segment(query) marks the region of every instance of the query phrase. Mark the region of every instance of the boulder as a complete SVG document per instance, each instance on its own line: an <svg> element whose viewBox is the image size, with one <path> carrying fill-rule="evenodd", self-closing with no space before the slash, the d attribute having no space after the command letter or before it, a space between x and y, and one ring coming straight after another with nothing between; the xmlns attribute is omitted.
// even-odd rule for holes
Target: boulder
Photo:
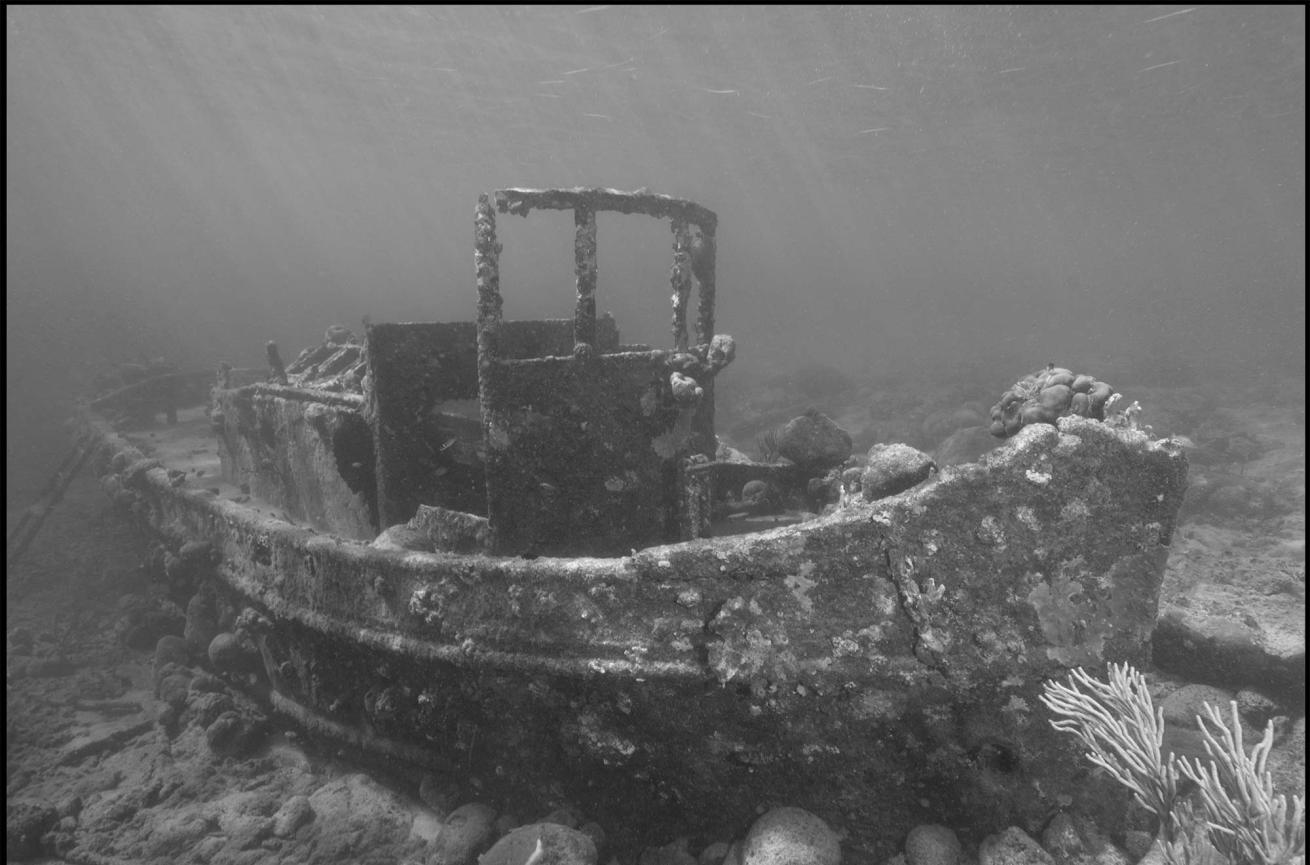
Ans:
<svg viewBox="0 0 1310 865"><path fill-rule="evenodd" d="M841 464L850 456L853 445L850 434L836 425L829 417L814 409L786 423L777 434L778 453L791 461L806 472L821 473Z"/></svg>
<svg viewBox="0 0 1310 865"><path fill-rule="evenodd" d="M839 865L841 858L840 842L835 832L819 817L803 809L794 807L778 807L767 812L755 821L748 832L742 848L742 865Z"/></svg>
<svg viewBox="0 0 1310 865"><path fill-rule="evenodd" d="M493 840L496 810L488 805L476 802L462 805L450 813L443 822L441 832L428 850L427 865L471 865Z"/></svg>
<svg viewBox="0 0 1310 865"><path fill-rule="evenodd" d="M962 859L962 847L954 832L947 827L935 824L923 824L912 829L905 843L905 858L908 865L957 865Z"/></svg>
<svg viewBox="0 0 1310 865"><path fill-rule="evenodd" d="M238 636L230 632L222 632L213 637L208 646L208 657L215 670L221 673L239 673L248 671L254 664L254 652Z"/></svg>
<svg viewBox="0 0 1310 865"><path fill-rule="evenodd" d="M898 444L875 444L869 452L861 483L864 499L873 501L900 493L926 480L936 467L935 462L926 454L908 445Z"/></svg>

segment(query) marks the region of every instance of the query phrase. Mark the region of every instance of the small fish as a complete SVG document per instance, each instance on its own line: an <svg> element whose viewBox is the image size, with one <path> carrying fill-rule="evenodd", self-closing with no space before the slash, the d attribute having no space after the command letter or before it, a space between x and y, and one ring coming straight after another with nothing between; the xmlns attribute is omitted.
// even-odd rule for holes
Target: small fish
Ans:
<svg viewBox="0 0 1310 865"><path fill-rule="evenodd" d="M1158 64L1138 70L1136 74L1139 74L1174 65L1180 63L1180 60L1174 60Z"/></svg>
<svg viewBox="0 0 1310 865"><path fill-rule="evenodd" d="M872 84L853 84L850 86L860 89L867 89L881 91L887 91L889 88Z"/></svg>
<svg viewBox="0 0 1310 865"><path fill-rule="evenodd" d="M454 445L457 441L457 437L452 437L447 440L438 448L439 452L445 452Z"/></svg>
<svg viewBox="0 0 1310 865"><path fill-rule="evenodd" d="M720 89L700 88L707 93L717 95L739 95L739 91L735 89Z"/></svg>
<svg viewBox="0 0 1310 865"><path fill-rule="evenodd" d="M535 848L525 861L523 865L537 865L544 857L544 851L542 839L538 837Z"/></svg>
<svg viewBox="0 0 1310 865"><path fill-rule="evenodd" d="M1142 22L1142 24L1153 23L1180 15L1195 11L1197 7L1190 7L1161 15Z"/></svg>

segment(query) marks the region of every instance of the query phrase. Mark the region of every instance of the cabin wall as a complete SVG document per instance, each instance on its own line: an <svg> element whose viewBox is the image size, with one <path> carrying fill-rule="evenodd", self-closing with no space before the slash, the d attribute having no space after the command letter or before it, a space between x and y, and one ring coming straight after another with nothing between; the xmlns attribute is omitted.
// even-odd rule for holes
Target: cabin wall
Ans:
<svg viewBox="0 0 1310 865"><path fill-rule="evenodd" d="M370 541L377 532L372 438L358 406L351 406L345 397L340 405L318 401L291 388L257 385L238 389L217 391L215 423L224 480L248 490L250 495L285 511L288 516L317 530Z"/></svg>
<svg viewBox="0 0 1310 865"><path fill-rule="evenodd" d="M496 362L488 369L488 387L482 396L487 414L487 487L493 542L498 552L561 555L614 555L680 538L679 518L683 498L679 474L683 459L691 453L695 408L681 408L672 395L665 352L652 351L597 356L587 360L562 357Z"/></svg>
<svg viewBox="0 0 1310 865"><path fill-rule="evenodd" d="M487 514L487 496L481 444L482 430L479 410L465 411L462 416L449 408L456 402L478 400L476 325L472 322L447 323L389 323L368 326L366 339L369 376L366 414L376 447L376 472L379 515L383 528L409 521L423 504L480 515ZM500 332L502 354L513 359L572 354L573 343L572 320L504 321ZM597 348L604 353L619 348L619 332L611 315L597 319Z"/></svg>

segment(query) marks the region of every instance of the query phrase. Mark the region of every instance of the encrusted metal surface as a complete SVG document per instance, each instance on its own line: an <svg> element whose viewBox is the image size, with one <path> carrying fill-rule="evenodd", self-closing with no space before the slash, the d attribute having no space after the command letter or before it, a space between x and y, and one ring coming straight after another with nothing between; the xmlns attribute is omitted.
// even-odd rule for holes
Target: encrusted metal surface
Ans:
<svg viewBox="0 0 1310 865"><path fill-rule="evenodd" d="M378 530L375 491L372 438L361 414L362 398L355 394L326 392L271 384L257 384L229 390L215 389L211 424L217 438L224 479L253 496L285 510L292 517L318 529L357 539L371 539Z"/></svg>
<svg viewBox="0 0 1310 865"><path fill-rule="evenodd" d="M1038 818L1066 796L1097 814L1115 801L1096 780L1075 781L1080 755L1045 725L1037 699L1042 681L1077 665L1147 661L1165 557L1185 483L1186 460L1139 434L1076 418L1026 429L981 464L959 467L913 492L762 534L655 547L617 558L507 558L387 551L314 533L199 490L171 485L166 470L132 462L131 446L102 427L99 432L126 454L118 482L135 493L137 513L159 531L211 542L223 557L213 579L262 613L261 641L270 677L280 694L336 725L418 748L479 775L496 794L502 773L519 789L544 791L567 778L568 794L627 843L658 842L664 832L692 827L729 834L742 831L761 800L799 805L849 829L852 861L884 860L914 824L936 819L978 834Z"/></svg>
<svg viewBox="0 0 1310 865"><path fill-rule="evenodd" d="M366 350L370 381L366 417L375 442L379 513L383 527L408 521L422 503L482 515L487 513L487 495L482 448L482 424L472 401L478 398L477 328L473 322L374 324L367 329ZM505 357L513 359L572 354L573 338L571 323L565 320L500 322L498 333ZM599 351L615 351L619 345L619 333L612 317L606 315L595 324Z"/></svg>

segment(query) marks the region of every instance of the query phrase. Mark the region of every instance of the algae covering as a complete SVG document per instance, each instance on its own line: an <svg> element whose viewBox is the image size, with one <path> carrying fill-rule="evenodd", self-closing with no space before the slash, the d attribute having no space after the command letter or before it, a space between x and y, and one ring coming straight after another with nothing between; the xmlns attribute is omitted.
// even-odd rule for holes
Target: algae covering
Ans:
<svg viewBox="0 0 1310 865"><path fill-rule="evenodd" d="M567 795L613 829L620 844L658 843L671 830L739 831L762 801L801 806L846 829L854 859L889 857L911 827L932 818L984 835L1075 803L1111 828L1123 819L1101 782L1087 777L1077 749L1050 730L1037 702L1042 683L1074 666L1148 662L1162 572L1186 479L1186 459L1137 432L1071 416L1025 429L981 463L955 467L914 490L873 503L854 502L823 518L755 535L685 542L615 558L502 558L383 550L323 535L169 483L165 470L118 460L141 517L175 539L208 540L222 560L207 576L231 605L250 609L241 621L259 645L279 708L310 728L410 763L461 768L493 795Z"/></svg>

